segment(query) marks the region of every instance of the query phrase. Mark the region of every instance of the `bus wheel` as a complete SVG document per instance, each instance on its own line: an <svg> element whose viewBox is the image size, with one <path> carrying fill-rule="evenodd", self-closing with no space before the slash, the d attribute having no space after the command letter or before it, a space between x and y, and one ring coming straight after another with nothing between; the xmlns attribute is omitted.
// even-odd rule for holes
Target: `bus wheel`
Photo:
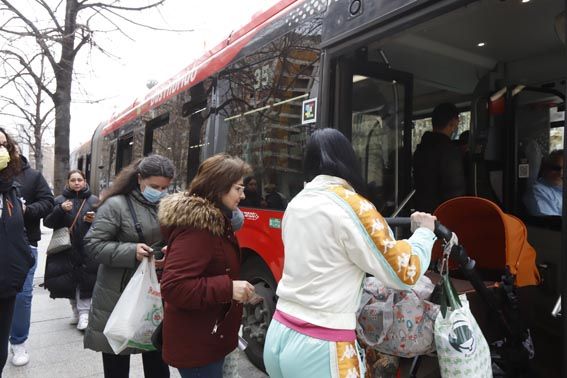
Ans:
<svg viewBox="0 0 567 378"><path fill-rule="evenodd" d="M262 301L255 305L245 305L243 313L242 328L243 337L248 343L245 353L252 364L263 371L265 371L263 359L263 349L267 331L274 312L276 307L276 285L271 273L266 271L267 267L263 266L261 270L244 270L242 278L247 280L254 285L256 293L264 298Z"/></svg>

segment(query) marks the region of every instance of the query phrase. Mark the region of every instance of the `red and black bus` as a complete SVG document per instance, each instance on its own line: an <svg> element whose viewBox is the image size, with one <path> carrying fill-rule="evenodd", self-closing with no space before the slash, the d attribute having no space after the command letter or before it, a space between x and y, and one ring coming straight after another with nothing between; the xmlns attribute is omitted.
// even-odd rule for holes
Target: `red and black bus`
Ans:
<svg viewBox="0 0 567 378"><path fill-rule="evenodd" d="M565 1L553 0L282 0L249 22L166 82L160 83L123 110L98 126L90 142L73 152L71 165L86 171L95 194L111 184L116 174L134 159L155 152L174 160L178 173L171 190L184 190L205 158L222 151L240 157L252 165L261 195L277 193L286 203L303 188L302 164L303 150L308 136L317 127L336 127L352 141L371 191L372 200L383 215L410 214L411 202L405 201L412 191L411 156L422 133L429 126L432 109L441 102L453 102L462 112L460 131L469 130L467 163L469 193L495 201L504 211L520 217L529 225L530 241L537 250L549 297L556 299L560 290L561 254L566 252L561 243L561 216L539 221L527 215L521 198L528 182L537 172L541 157L562 146L565 117L565 84L567 64L565 42ZM248 356L261 367L264 337L276 303L275 289L282 272L283 250L280 231L283 208L271 208L264 202L256 208L244 208L245 225L238 235L244 254L243 272L265 299L257 308L247 308L243 319L243 336L249 341ZM560 321L550 317L542 323L540 340L559 333ZM540 311L550 312L546 301ZM544 364L559 366L558 359Z"/></svg>

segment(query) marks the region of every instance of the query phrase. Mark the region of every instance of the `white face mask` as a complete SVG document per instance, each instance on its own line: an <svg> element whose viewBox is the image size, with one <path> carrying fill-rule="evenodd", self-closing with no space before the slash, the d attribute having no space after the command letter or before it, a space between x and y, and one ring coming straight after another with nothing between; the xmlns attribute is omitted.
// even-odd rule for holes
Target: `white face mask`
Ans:
<svg viewBox="0 0 567 378"><path fill-rule="evenodd" d="M0 171L5 169L10 161L10 156L8 151L4 146L0 146Z"/></svg>

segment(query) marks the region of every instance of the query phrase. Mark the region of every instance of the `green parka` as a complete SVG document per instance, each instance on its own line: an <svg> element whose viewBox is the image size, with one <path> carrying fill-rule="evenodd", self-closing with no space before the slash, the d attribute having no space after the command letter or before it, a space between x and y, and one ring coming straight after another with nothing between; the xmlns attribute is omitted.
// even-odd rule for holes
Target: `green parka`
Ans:
<svg viewBox="0 0 567 378"><path fill-rule="evenodd" d="M107 353L114 353L103 333L106 324L120 296L136 269L139 263L136 258L136 244L140 242L134 224L125 195L118 195L107 199L97 212L95 220L85 238L85 250L88 256L100 264L93 293L88 327L85 332L84 343L84 348ZM129 194L137 216L142 228L146 244L151 245L158 242L162 239L157 218L157 205L149 202L143 197L138 189ZM141 350L127 348L122 354L142 353Z"/></svg>

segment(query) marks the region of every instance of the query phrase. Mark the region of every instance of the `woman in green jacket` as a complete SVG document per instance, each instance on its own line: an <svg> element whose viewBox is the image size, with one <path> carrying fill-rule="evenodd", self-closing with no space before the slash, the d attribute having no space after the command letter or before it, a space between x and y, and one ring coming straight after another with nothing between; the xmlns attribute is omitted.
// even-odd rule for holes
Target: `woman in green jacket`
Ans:
<svg viewBox="0 0 567 378"><path fill-rule="evenodd" d="M99 205L96 218L89 232L85 238L85 248L88 255L100 265L92 299L92 305L84 341L85 348L102 352L105 378L125 378L129 376L129 354L142 353L145 377L158 378L169 377L169 367L163 362L159 351L149 352L128 348L116 356L103 333L106 324L120 296L142 259L150 257L152 245L161 241L160 227L157 218L157 208L160 200L165 194L174 176L174 166L170 160L160 155L151 155L137 161L124 169L116 178ZM141 229L137 230L130 208L131 204ZM156 267L161 267L164 259L155 261Z"/></svg>

